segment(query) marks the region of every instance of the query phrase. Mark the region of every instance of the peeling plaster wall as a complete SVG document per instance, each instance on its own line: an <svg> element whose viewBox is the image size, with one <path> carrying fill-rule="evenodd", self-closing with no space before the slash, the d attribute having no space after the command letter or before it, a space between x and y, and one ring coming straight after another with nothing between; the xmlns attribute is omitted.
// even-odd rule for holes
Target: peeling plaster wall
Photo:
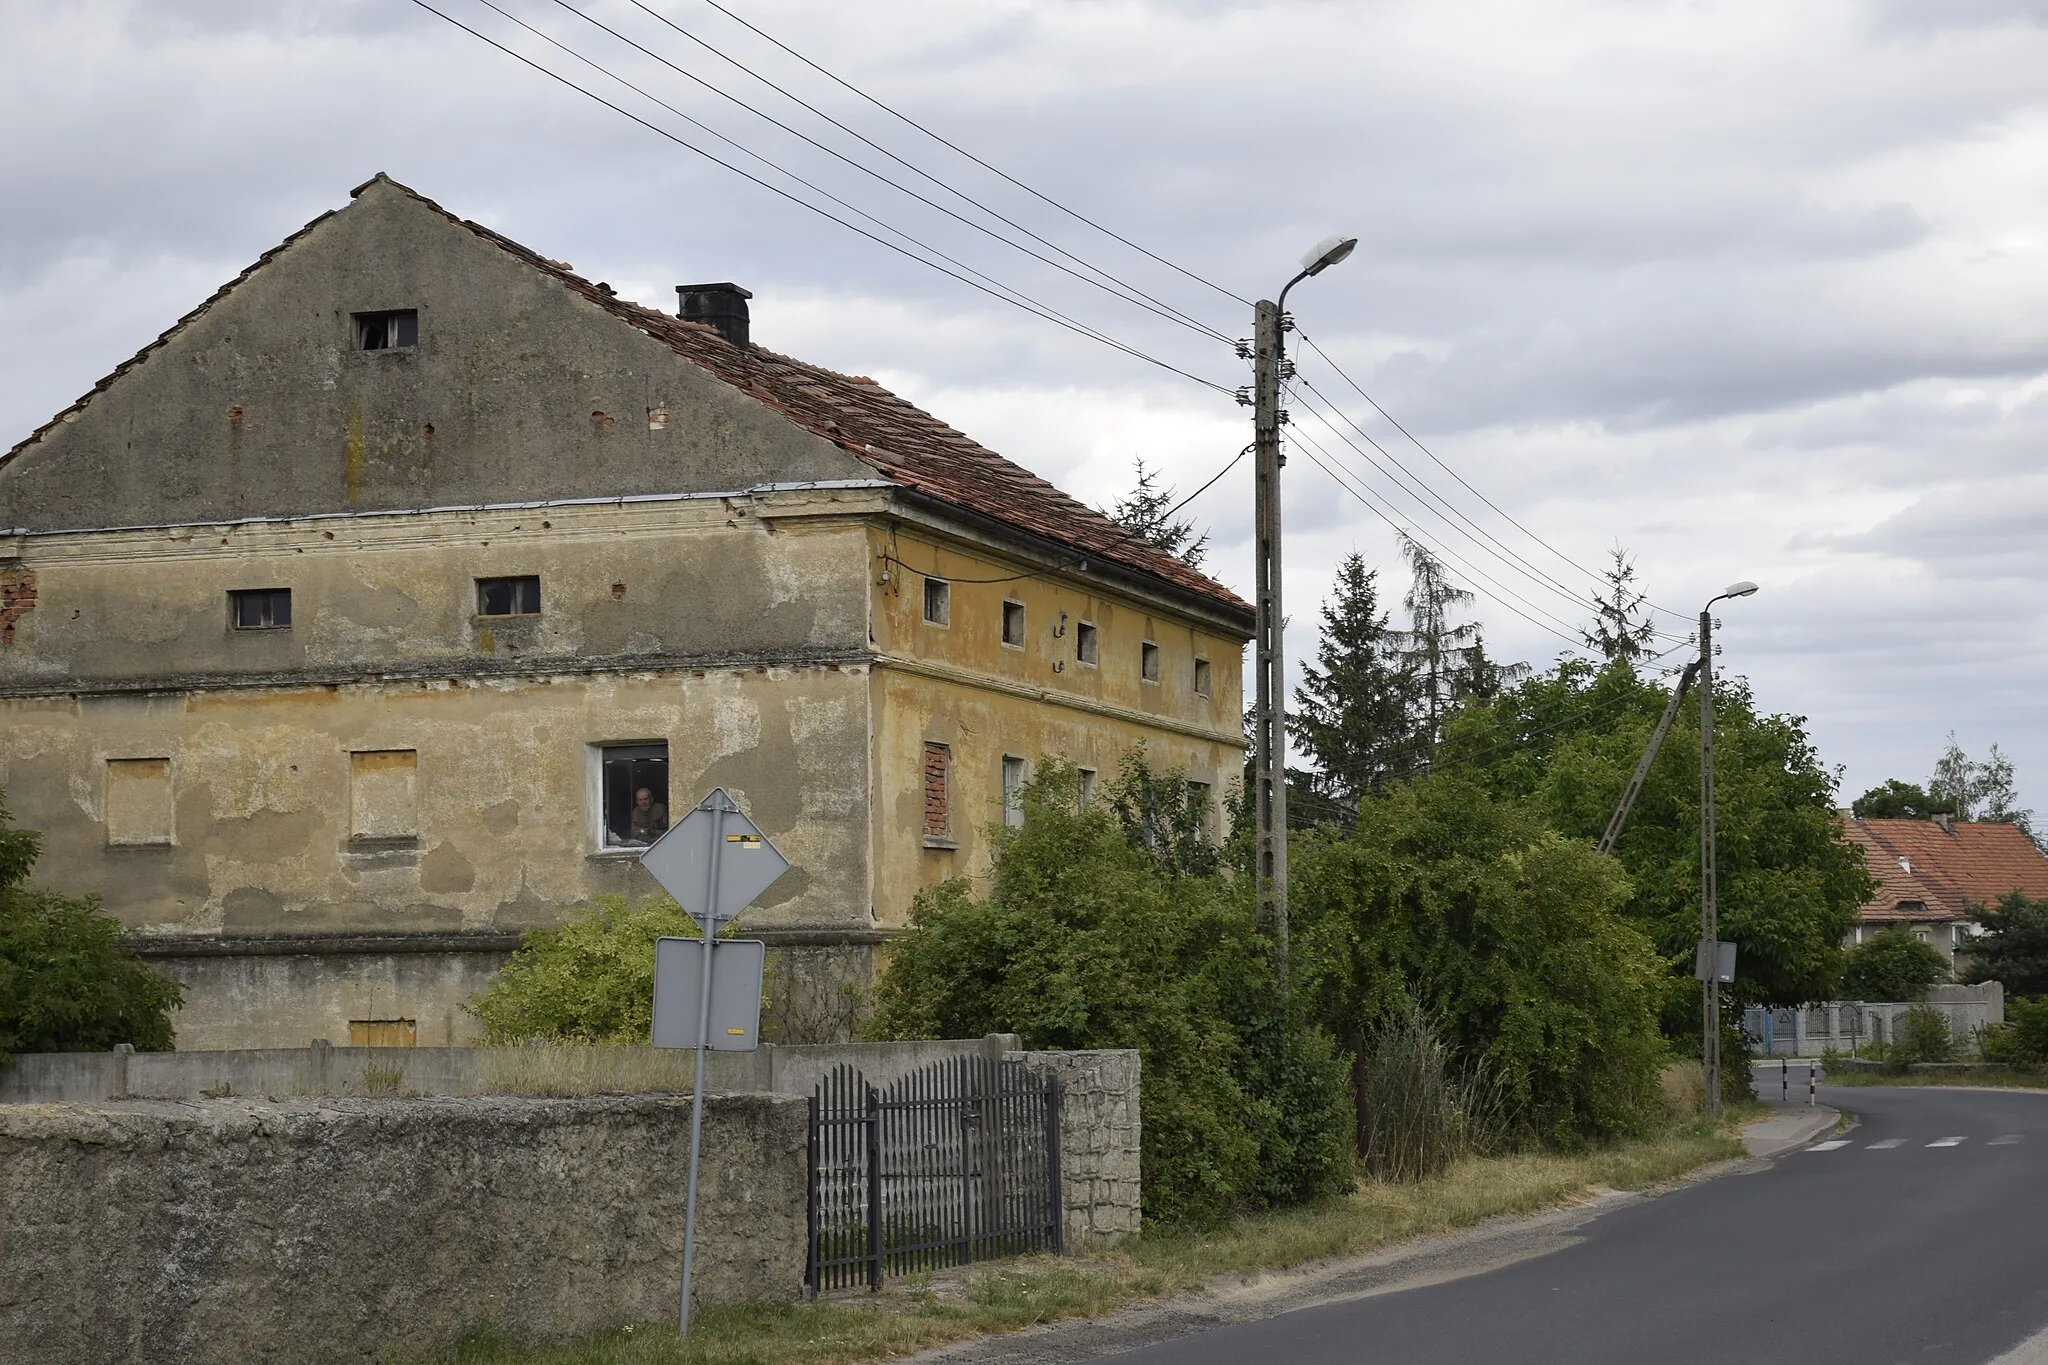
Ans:
<svg viewBox="0 0 2048 1365"><path fill-rule="evenodd" d="M899 560L875 591L876 640L883 654L874 674L876 918L886 926L904 925L917 890L954 876L979 876L989 865L987 831L1003 819L1001 764L1005 755L1025 759L1029 773L1045 755L1061 756L1112 779L1130 748L1143 742L1156 768L1178 768L1213 787L1219 836L1222 800L1242 779L1241 641L1224 628L1108 588L1047 577L996 583L971 582L1025 572L1028 566L978 548L902 532L876 532L875 555ZM951 837L942 841L923 837L923 771L926 742L945 744L950 752ZM922 569L951 581L949 622L941 627L924 622ZM1002 642L1003 602L1023 603L1026 623L1021 647ZM1076 658L1077 626L1085 620L1096 625L1098 661L1090 667ZM1141 646L1149 640L1160 648L1159 682L1140 677ZM1210 696L1194 692L1194 660L1209 660Z"/></svg>

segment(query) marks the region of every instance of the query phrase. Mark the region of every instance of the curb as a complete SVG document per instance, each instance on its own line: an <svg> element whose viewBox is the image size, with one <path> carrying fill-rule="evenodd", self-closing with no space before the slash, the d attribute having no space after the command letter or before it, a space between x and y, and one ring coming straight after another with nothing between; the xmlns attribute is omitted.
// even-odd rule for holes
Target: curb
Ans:
<svg viewBox="0 0 2048 1365"><path fill-rule="evenodd" d="M1824 1106L1816 1106L1788 1129L1767 1133L1757 1131L1780 1121L1785 1116L1781 1115L1744 1125L1743 1140L1752 1157L1770 1157L1803 1145L1837 1125L1841 1117L1837 1110Z"/></svg>

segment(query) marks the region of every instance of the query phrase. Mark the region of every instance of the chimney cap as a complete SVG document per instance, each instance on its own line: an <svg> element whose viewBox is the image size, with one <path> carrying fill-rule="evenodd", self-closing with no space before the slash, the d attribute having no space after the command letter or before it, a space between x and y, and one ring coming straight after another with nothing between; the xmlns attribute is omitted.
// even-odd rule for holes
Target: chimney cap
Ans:
<svg viewBox="0 0 2048 1365"><path fill-rule="evenodd" d="M730 281L676 286L678 297L678 316L686 321L711 326L735 346L745 349L749 344L749 311L747 302L752 296L751 292Z"/></svg>
<svg viewBox="0 0 2048 1365"><path fill-rule="evenodd" d="M679 295L699 293L720 293L734 295L742 299L751 299L753 294L732 281L694 284L679 284L676 288Z"/></svg>

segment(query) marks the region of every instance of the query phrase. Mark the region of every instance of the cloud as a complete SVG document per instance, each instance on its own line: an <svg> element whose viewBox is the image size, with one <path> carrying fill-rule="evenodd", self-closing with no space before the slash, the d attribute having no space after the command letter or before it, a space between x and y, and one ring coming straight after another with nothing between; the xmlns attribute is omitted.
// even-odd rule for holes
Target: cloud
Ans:
<svg viewBox="0 0 2048 1365"><path fill-rule="evenodd" d="M1444 461L1411 444L1311 353L1301 373L1385 450L1337 419L1355 450L1297 401L1289 479L1290 649L1301 658L1332 566L1356 548L1399 579L1391 528L1309 459L1309 439L1392 519L1460 558L1498 652L1546 661L1589 613L1587 574L1617 542L1632 549L1673 633L1729 578L1755 577L1765 592L1726 609L1725 664L1752 677L1763 705L1805 715L1852 789L1925 772L1948 728L1976 750L2000 740L2037 805L2048 808L2048 730L2024 680L2041 674L2048 551L2031 532L2048 508L2039 464L2048 425L2048 25L2040 0L1711 7L1632 3L1009 0L993 5L755 0L742 13L953 141L1200 278L1185 276L1039 200L833 84L695 0L649 0L678 24L913 164L890 160L620 0L575 3L705 79L695 86L543 0L496 2L770 160L874 215L866 229L915 253L932 250L1227 391L1246 379L1230 347L1004 246L960 217L1073 266L1065 250L1230 338L1249 332L1248 299L1273 293L1303 245L1340 226L1362 237L1358 255L1291 296L1301 327ZM0 143L0 428L25 434L271 245L378 170L659 307L679 281L733 278L754 289L758 339L835 368L871 375L1094 504L1115 498L1139 454L1191 491L1249 440L1247 413L1220 394L1032 317L748 183L493 51L404 0L0 0L9 46L0 117L22 134ZM1213 525L1215 570L1242 590L1248 580L1248 484L1236 477L1190 509ZM800 195L794 184L588 70L563 66L595 91ZM547 49L472 0L434 2L537 60ZM872 175L764 123L717 92L742 99L840 150ZM1446 464L1545 544L1468 491Z"/></svg>

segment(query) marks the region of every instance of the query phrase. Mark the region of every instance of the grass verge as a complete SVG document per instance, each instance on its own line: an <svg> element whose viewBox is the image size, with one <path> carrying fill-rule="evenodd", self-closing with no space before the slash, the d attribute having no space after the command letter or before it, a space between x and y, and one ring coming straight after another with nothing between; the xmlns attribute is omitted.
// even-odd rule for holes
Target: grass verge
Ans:
<svg viewBox="0 0 2048 1365"><path fill-rule="evenodd" d="M1978 1071L1877 1073L1859 1072L1827 1073L1824 1082L1828 1086L1849 1087L1942 1087L2048 1089L2048 1073L2004 1070Z"/></svg>
<svg viewBox="0 0 2048 1365"><path fill-rule="evenodd" d="M713 1307L697 1313L689 1342L678 1341L670 1324L639 1324L569 1342L529 1345L478 1336L436 1359L448 1365L855 1365L961 1339L1071 1318L1099 1315L1138 1300L1200 1288L1220 1276L1286 1269L1323 1258L1358 1255L1396 1241L1453 1231L1499 1215L1524 1215L1582 1200L1601 1189L1643 1189L1745 1152L1733 1124L1715 1130L1699 1124L1578 1154L1531 1154L1465 1160L1441 1176L1406 1186L1364 1182L1350 1195L1316 1205L1247 1217L1214 1232L1150 1235L1113 1254L1070 1259L1032 1258L949 1275L892 1282L883 1293L801 1304Z"/></svg>

